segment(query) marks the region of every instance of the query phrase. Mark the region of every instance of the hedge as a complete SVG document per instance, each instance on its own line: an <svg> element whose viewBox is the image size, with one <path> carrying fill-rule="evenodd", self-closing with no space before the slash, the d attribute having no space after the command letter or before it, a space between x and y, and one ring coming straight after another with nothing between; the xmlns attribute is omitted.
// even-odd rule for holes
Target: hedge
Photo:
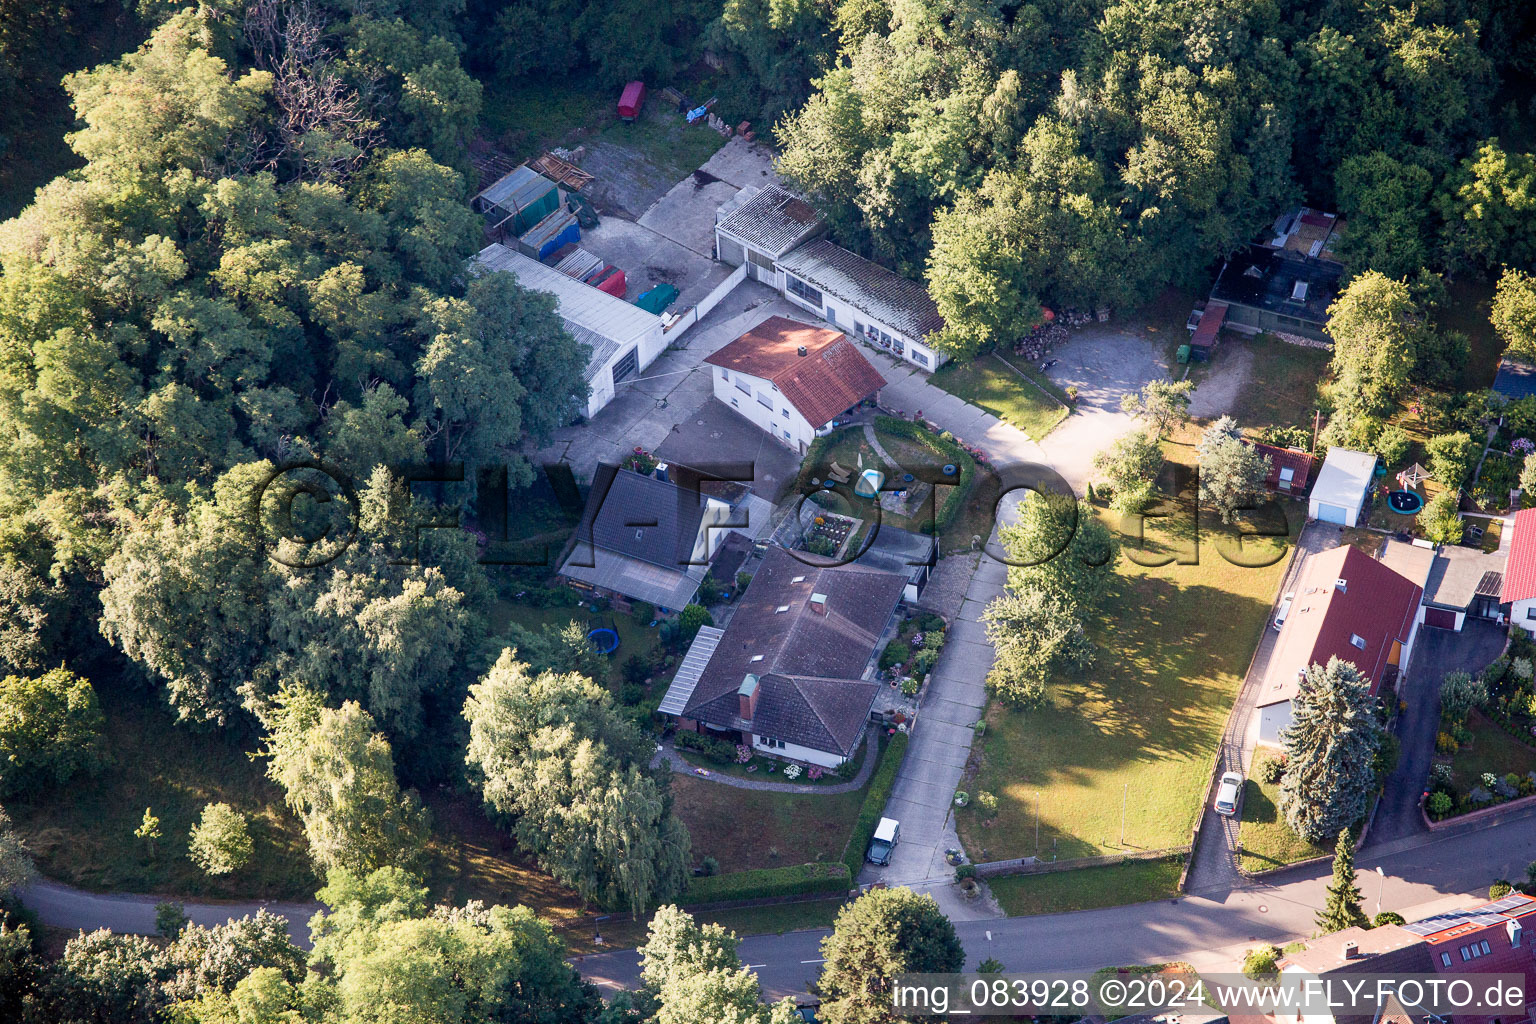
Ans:
<svg viewBox="0 0 1536 1024"><path fill-rule="evenodd" d="M942 458L955 464L959 470L959 478L956 485L951 488L936 516L934 531L945 529L964 506L976 471L975 458L957 443L948 440L913 422L888 416L877 416L874 424L877 431L908 439L929 448Z"/></svg>
<svg viewBox="0 0 1536 1024"><path fill-rule="evenodd" d="M872 777L858 818L843 855L843 862L851 875L856 875L863 865L868 846L885 808L909 742L907 733L898 732L891 736L881 755L881 760Z"/></svg>
<svg viewBox="0 0 1536 1024"><path fill-rule="evenodd" d="M692 878L682 898L682 904L688 905L825 893L845 893L852 887L852 875L845 864L837 862L805 864L743 871L719 875Z"/></svg>
<svg viewBox="0 0 1536 1024"><path fill-rule="evenodd" d="M707 759L719 764L729 764L735 762L737 757L736 745L723 740L693 731L681 730L674 735L674 744L679 748L696 752Z"/></svg>

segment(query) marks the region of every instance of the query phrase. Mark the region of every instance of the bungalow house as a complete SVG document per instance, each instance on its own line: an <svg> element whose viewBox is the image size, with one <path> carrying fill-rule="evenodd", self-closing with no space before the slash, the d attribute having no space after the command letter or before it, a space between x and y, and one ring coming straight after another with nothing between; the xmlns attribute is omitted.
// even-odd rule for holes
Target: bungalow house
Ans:
<svg viewBox="0 0 1536 1024"><path fill-rule="evenodd" d="M1514 518L1514 532L1509 548L1507 564L1504 571L1500 593L1500 601L1509 606L1509 621L1536 635L1536 508L1520 510Z"/></svg>
<svg viewBox="0 0 1536 1024"><path fill-rule="evenodd" d="M1208 349L1222 327L1250 335L1266 331L1299 336L1325 345L1330 343L1326 330L1328 308L1338 293L1344 267L1331 248L1339 236L1339 219L1333 214L1301 207L1279 218L1265 237L1230 256L1212 288L1209 303L1200 324L1209 331Z"/></svg>
<svg viewBox="0 0 1536 1024"><path fill-rule="evenodd" d="M768 528L772 510L768 502L743 492L736 504L669 481L664 465L651 475L600 464L570 552L560 567L560 574L575 586L610 596L644 601L663 609L678 609L691 602L729 532L741 532L751 536Z"/></svg>
<svg viewBox="0 0 1536 1024"><path fill-rule="evenodd" d="M1354 451L1335 446L1330 448L1313 485L1308 504L1308 518L1353 527L1357 525L1360 513L1372 486L1377 459L1372 453Z"/></svg>
<svg viewBox="0 0 1536 1024"><path fill-rule="evenodd" d="M1306 495L1316 460L1302 449L1282 447L1259 442L1249 442L1253 448L1269 458L1270 470L1265 480L1266 489L1277 494L1299 498Z"/></svg>
<svg viewBox="0 0 1536 1024"><path fill-rule="evenodd" d="M780 290L775 262L800 244L822 233L825 228L824 222L814 208L802 198L776 185L769 185L760 190L744 189L731 201L718 210L715 230L717 258L733 266L746 265L749 277Z"/></svg>
<svg viewBox="0 0 1536 1024"><path fill-rule="evenodd" d="M784 445L803 454L813 439L831 431L835 417L877 393L886 380L844 334L775 315L704 359L713 367L714 397L741 413Z"/></svg>
<svg viewBox="0 0 1536 1024"><path fill-rule="evenodd" d="M658 708L676 718L679 729L707 733L791 760L833 769L854 755L882 684L872 679L883 640L894 619L907 583L906 577L853 564L820 567L804 563L782 548L770 547L725 629L702 627Z"/></svg>
<svg viewBox="0 0 1536 1024"><path fill-rule="evenodd" d="M816 239L794 249L777 261L780 291L789 299L874 347L927 371L935 370L949 358L932 347L925 339L946 325L925 287L823 239Z"/></svg>
<svg viewBox="0 0 1536 1024"><path fill-rule="evenodd" d="M1410 543L1389 539L1384 545L1380 561L1404 577L1422 586L1423 595L1418 614L1419 623L1428 627L1462 631L1467 618L1500 621L1505 610L1500 599L1506 556L1500 552L1489 553L1456 545L1432 546L1423 541Z"/></svg>
<svg viewBox="0 0 1536 1024"><path fill-rule="evenodd" d="M1272 652L1258 701L1257 742L1279 746L1283 732L1292 722L1292 704L1305 671L1314 664L1325 665L1334 657L1354 664L1375 694L1382 684L1406 668L1417 632L1421 587L1349 544L1309 556L1290 599L1290 608Z"/></svg>

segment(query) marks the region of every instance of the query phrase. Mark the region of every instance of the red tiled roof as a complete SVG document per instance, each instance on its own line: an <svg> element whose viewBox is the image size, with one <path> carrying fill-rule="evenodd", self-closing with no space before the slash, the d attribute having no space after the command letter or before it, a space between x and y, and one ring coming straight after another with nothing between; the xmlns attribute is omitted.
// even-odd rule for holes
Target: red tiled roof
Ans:
<svg viewBox="0 0 1536 1024"><path fill-rule="evenodd" d="M819 427L874 393L887 382L851 341L838 331L817 327L775 315L706 358L705 362L725 369L770 380L813 427ZM806 355L799 355L799 347L805 347Z"/></svg>
<svg viewBox="0 0 1536 1024"><path fill-rule="evenodd" d="M1214 346L1229 308L1227 303L1213 300L1207 306L1191 338L1191 344L1198 348L1210 348Z"/></svg>
<svg viewBox="0 0 1536 1024"><path fill-rule="evenodd" d="M1536 508L1518 511L1513 524L1514 532L1507 563L1504 573L1500 599L1501 603L1525 600L1536 597Z"/></svg>
<svg viewBox="0 0 1536 1024"><path fill-rule="evenodd" d="M1279 489L1279 479L1281 470L1286 467L1293 469L1292 485L1288 493L1301 494L1306 492L1315 460L1311 455L1298 449L1284 448L1260 442L1250 442L1254 448L1270 458L1271 466L1270 472L1265 481L1266 487L1271 490Z"/></svg>
<svg viewBox="0 0 1536 1024"><path fill-rule="evenodd" d="M1332 656L1354 664L1375 692L1384 674L1394 641L1407 641L1422 597L1422 588L1353 546L1346 545L1310 556L1295 590L1290 611L1271 659L1270 668L1258 702L1261 707L1292 699L1298 690L1299 672L1315 664L1326 665ZM1340 591L1335 581L1345 579L1346 587ZM1363 647L1353 643L1353 637L1361 637Z"/></svg>

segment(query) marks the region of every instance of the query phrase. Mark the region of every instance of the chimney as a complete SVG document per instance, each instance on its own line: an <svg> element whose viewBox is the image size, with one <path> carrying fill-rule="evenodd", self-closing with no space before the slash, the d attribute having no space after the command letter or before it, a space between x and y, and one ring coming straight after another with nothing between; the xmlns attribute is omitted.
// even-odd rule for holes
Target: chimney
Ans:
<svg viewBox="0 0 1536 1024"><path fill-rule="evenodd" d="M1358 954L1358 943L1354 941L1350 941L1343 944L1342 951L1344 960L1350 960L1355 958Z"/></svg>
<svg viewBox="0 0 1536 1024"><path fill-rule="evenodd" d="M1335 587L1339 594L1347 593L1347 580L1343 578L1339 578L1335 580Z"/></svg>
<svg viewBox="0 0 1536 1024"><path fill-rule="evenodd" d="M827 596L822 593L813 593L810 597L810 610L823 616L827 615Z"/></svg>
<svg viewBox="0 0 1536 1024"><path fill-rule="evenodd" d="M743 721L751 722L754 717L760 689L758 676L754 674L747 674L738 689L739 711L739 716Z"/></svg>
<svg viewBox="0 0 1536 1024"><path fill-rule="evenodd" d="M797 354L799 357L803 357L807 356L808 352L807 347L803 345L797 347Z"/></svg>
<svg viewBox="0 0 1536 1024"><path fill-rule="evenodd" d="M1516 919L1511 919L1506 922L1506 928L1511 947L1516 948L1521 945L1523 928L1521 922Z"/></svg>
<svg viewBox="0 0 1536 1024"><path fill-rule="evenodd" d="M658 481L667 482L669 481L668 471L669 465L663 462L659 462L656 466L654 472L654 476Z"/></svg>

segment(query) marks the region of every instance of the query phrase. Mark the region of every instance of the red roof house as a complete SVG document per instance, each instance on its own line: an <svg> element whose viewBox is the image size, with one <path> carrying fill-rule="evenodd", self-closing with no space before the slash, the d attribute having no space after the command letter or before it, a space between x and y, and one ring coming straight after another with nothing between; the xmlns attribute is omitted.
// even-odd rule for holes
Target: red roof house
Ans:
<svg viewBox="0 0 1536 1024"><path fill-rule="evenodd" d="M1504 573L1500 597L1501 603L1531 602L1536 599L1536 508L1522 510L1515 515L1513 526L1514 532ZM1528 622L1526 608L1511 608L1511 620L1529 629L1536 627L1536 621Z"/></svg>
<svg viewBox="0 0 1536 1024"><path fill-rule="evenodd" d="M1282 494L1302 496L1307 492L1314 464L1313 456L1299 449L1285 448L1259 442L1249 442L1255 449L1269 457L1271 468L1265 482L1266 489Z"/></svg>
<svg viewBox="0 0 1536 1024"><path fill-rule="evenodd" d="M716 396L785 441L808 441L787 411L792 408L813 433L822 433L837 415L877 393L886 381L852 341L840 332L775 315L703 360L716 368Z"/></svg>
<svg viewBox="0 0 1536 1024"><path fill-rule="evenodd" d="M1257 703L1260 709L1260 741L1275 743L1291 721L1290 704L1297 694L1302 673L1313 664L1326 665L1333 656L1355 665L1375 693L1389 673L1406 665L1415 635L1422 588L1353 546L1346 545L1308 557L1295 588L1281 600L1290 602Z"/></svg>

